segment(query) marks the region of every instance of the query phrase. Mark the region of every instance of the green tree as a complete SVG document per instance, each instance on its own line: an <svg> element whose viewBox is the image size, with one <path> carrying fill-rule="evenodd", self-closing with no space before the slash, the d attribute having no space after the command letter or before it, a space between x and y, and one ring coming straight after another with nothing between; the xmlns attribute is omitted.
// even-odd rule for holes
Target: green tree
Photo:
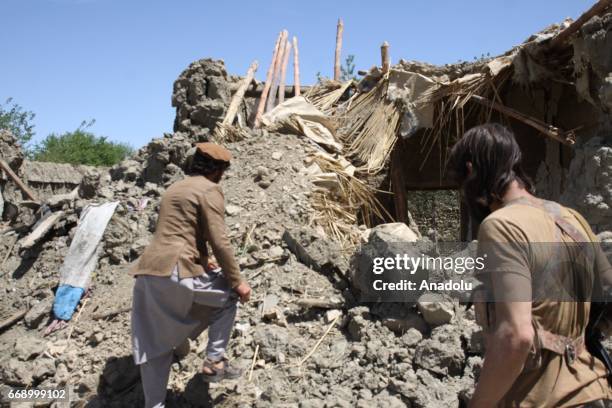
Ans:
<svg viewBox="0 0 612 408"><path fill-rule="evenodd" d="M349 54L346 58L343 65L341 67L341 81L344 82L351 80L357 80L355 73L355 69L356 67L354 62L355 58L354 54Z"/></svg>
<svg viewBox="0 0 612 408"><path fill-rule="evenodd" d="M95 135L85 129L93 125L93 120L88 123L83 122L74 132L67 132L58 135L53 133L48 136L34 147L31 155L34 160L41 161L99 166L111 166L117 163L133 152L133 149L127 144L108 141L106 137Z"/></svg>
<svg viewBox="0 0 612 408"><path fill-rule="evenodd" d="M0 129L7 130L11 132L16 138L19 143L24 147L30 142L35 133L32 122L35 116L33 112L24 110L21 106L14 102L12 98L8 98L4 105L0 103Z"/></svg>

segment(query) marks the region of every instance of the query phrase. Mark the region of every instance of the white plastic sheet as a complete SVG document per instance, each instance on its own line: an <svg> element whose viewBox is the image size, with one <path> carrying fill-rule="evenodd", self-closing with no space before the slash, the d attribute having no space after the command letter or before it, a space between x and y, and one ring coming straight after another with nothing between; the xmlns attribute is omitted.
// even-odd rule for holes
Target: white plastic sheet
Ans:
<svg viewBox="0 0 612 408"><path fill-rule="evenodd" d="M79 220L78 226L67 255L60 270L60 285L69 285L74 287L87 288L91 275L97 264L98 256L98 248L106 228L119 202L110 202L97 205L90 205L84 209Z"/></svg>

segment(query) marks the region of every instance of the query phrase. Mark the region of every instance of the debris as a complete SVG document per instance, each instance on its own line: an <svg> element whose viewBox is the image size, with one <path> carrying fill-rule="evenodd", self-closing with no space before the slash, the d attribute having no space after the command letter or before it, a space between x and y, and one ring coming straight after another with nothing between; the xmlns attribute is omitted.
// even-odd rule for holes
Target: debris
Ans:
<svg viewBox="0 0 612 408"><path fill-rule="evenodd" d="M35 195L21 180L13 171L10 167L4 160L0 160L0 170L4 171L13 181L24 193L29 199L33 201L37 201Z"/></svg>
<svg viewBox="0 0 612 408"><path fill-rule="evenodd" d="M8 328L19 321L26 316L28 310L24 310L15 313L11 316L0 323L0 331L4 330L4 329Z"/></svg>
<svg viewBox="0 0 612 408"><path fill-rule="evenodd" d="M55 225L57 223L64 217L65 213L61 211L47 213L35 226L34 230L26 237L20 241L20 248L23 250L29 249L33 247L44 238Z"/></svg>
<svg viewBox="0 0 612 408"><path fill-rule="evenodd" d="M249 372L248 377L248 381L251 382L252 378L253 371L255 364L256 363L259 351L259 344L257 344L256 347L253 357L252 363Z"/></svg>
<svg viewBox="0 0 612 408"><path fill-rule="evenodd" d="M331 323L328 327L327 329L314 346L311 350L299 363L300 366L304 364L304 363L316 350L324 339L335 325L338 320L341 316L337 316Z"/></svg>

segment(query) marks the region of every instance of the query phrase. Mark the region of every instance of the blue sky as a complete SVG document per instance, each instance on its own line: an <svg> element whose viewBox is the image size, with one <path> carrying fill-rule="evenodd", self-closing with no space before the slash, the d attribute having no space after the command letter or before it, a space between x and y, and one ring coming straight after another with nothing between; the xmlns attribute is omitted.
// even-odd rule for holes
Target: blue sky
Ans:
<svg viewBox="0 0 612 408"><path fill-rule="evenodd" d="M357 69L366 69L379 62L379 46L385 40L390 43L392 63L400 58L420 60L440 64L472 59L488 52L492 55L503 52L548 25L568 17L576 18L593 4L595 0L465 0L363 2L358 0L324 1L258 1L132 0L0 0L0 24L3 39L0 43L0 102L11 96L23 107L36 113L35 123L38 141L49 133L73 130L84 120L97 119L91 131L139 148L153 138L172 130L174 111L170 104L173 81L189 63L199 58L212 57L224 60L230 74L243 74L253 59L261 61L257 77L263 80L277 34L284 27L299 38L302 83L314 83L317 71L329 77L332 73L336 23L339 16L345 22L343 55L354 54Z"/></svg>

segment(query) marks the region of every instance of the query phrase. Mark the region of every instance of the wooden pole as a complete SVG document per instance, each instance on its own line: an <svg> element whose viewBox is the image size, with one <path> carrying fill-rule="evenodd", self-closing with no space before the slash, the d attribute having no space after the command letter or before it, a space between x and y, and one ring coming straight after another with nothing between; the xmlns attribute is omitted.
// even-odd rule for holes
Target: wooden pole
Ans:
<svg viewBox="0 0 612 408"><path fill-rule="evenodd" d="M285 94L285 89L286 75L287 67L292 46L290 41L287 39L284 54L284 59L281 68L281 72L279 88L279 104L282 104L284 102Z"/></svg>
<svg viewBox="0 0 612 408"><path fill-rule="evenodd" d="M231 125L235 118L238 111L240 105L243 99L247 89L253 80L256 71L258 67L258 61L254 60L249 67L245 78L241 81L237 90L233 96L226 115L222 123L225 125Z"/></svg>
<svg viewBox="0 0 612 408"><path fill-rule="evenodd" d="M294 92L295 96L299 96L301 93L300 80L299 61L299 57L298 42L297 37L294 36L293 39L294 67Z"/></svg>
<svg viewBox="0 0 612 408"><path fill-rule="evenodd" d="M577 20L572 23L565 29L550 40L549 47L553 49L557 48L567 41L570 36L576 32L589 20L596 15L600 15L608 8L612 7L612 0L601 0L596 3L588 10L580 16Z"/></svg>
<svg viewBox="0 0 612 408"><path fill-rule="evenodd" d="M10 167L4 160L0 160L0 169L7 173L7 174L24 193L25 193L29 200L39 202L35 197L34 193L25 185L13 171Z"/></svg>
<svg viewBox="0 0 612 408"><path fill-rule="evenodd" d="M283 63L287 40L288 32L284 30L280 41L279 48L279 52L278 52L273 75L272 86L269 94L266 108L266 112L271 110L274 108L279 85L282 62Z"/></svg>
<svg viewBox="0 0 612 408"><path fill-rule="evenodd" d="M381 51L382 69L382 73L384 74L388 72L390 68L389 48L389 44L386 40L381 46Z"/></svg>
<svg viewBox="0 0 612 408"><path fill-rule="evenodd" d="M282 36L282 31L278 37L275 44L272 60L267 72L264 88L261 94L259 103L256 115L254 127L256 128L260 127L261 117L263 115L266 104L266 100L269 89L270 89L272 77L274 69L274 64L276 60L280 43L280 40Z"/></svg>
<svg viewBox="0 0 612 408"><path fill-rule="evenodd" d="M334 75L334 81L340 81L341 75L341 52L342 46L343 28L344 26L341 17L338 21L337 26L336 45L335 52Z"/></svg>

